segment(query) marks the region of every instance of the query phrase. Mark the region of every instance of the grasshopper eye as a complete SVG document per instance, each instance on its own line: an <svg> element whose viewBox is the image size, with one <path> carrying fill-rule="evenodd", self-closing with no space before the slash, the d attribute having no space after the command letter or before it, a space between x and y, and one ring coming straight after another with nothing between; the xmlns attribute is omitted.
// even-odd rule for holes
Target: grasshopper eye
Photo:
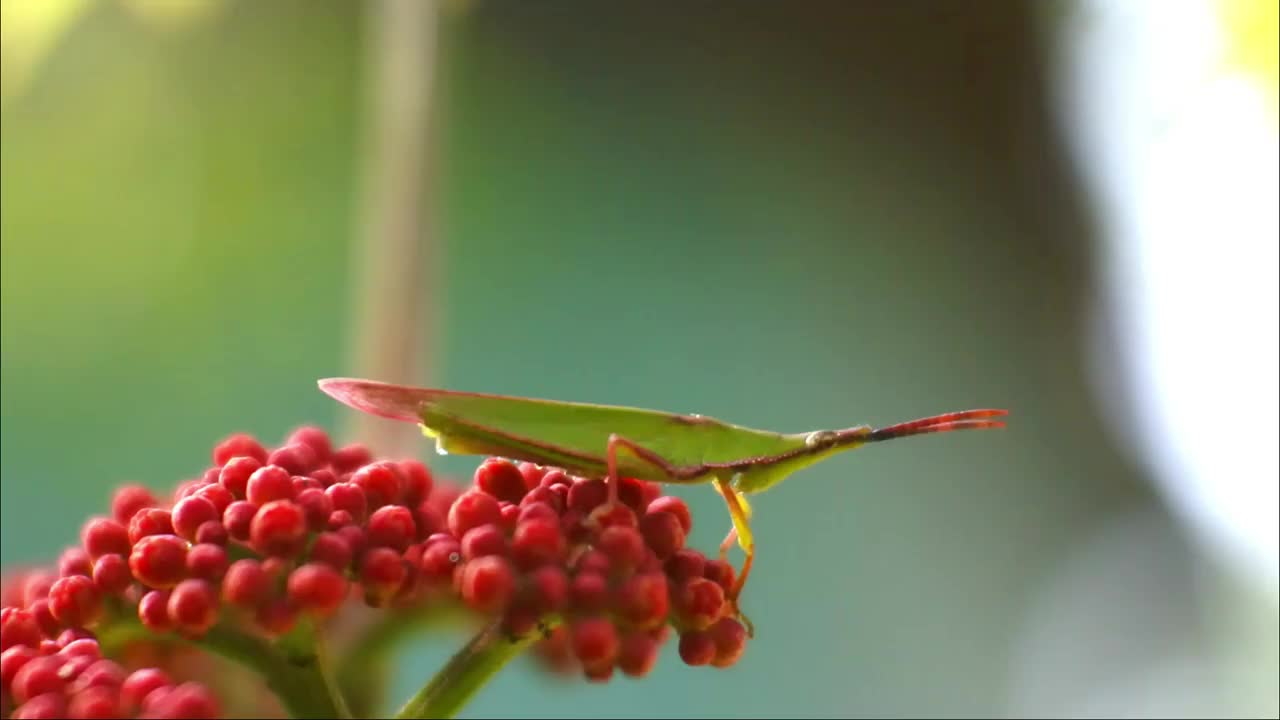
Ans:
<svg viewBox="0 0 1280 720"><path fill-rule="evenodd" d="M836 432L824 430L812 432L806 437L805 442L806 446L810 448L823 447L828 446L836 440Z"/></svg>

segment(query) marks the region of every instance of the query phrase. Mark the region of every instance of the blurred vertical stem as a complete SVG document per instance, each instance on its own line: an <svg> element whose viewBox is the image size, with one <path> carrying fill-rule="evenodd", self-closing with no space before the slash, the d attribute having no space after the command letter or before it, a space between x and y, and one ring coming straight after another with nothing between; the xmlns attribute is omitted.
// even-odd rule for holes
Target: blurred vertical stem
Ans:
<svg viewBox="0 0 1280 720"><path fill-rule="evenodd" d="M433 374L432 346L437 323L431 298L437 286L435 269L440 265L431 205L430 123L431 97L434 84L438 6L436 0L373 0L367 4L365 127L360 150L363 189L359 231L352 258L355 275L353 328L350 364L352 374L393 382L428 384ZM379 456L415 454L422 442L412 425L383 422L365 413L345 413L347 439L368 444Z"/></svg>

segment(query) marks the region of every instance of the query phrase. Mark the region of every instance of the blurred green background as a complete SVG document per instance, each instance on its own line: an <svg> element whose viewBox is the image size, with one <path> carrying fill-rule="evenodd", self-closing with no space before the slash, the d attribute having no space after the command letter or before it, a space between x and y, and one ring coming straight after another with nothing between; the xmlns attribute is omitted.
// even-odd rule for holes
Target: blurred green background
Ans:
<svg viewBox="0 0 1280 720"><path fill-rule="evenodd" d="M600 686L549 680L529 662L509 666L468 709L468 716L770 716L1084 714L1115 706L1132 714L1274 713L1274 610L1269 641L1205 611L1206 564L1153 487L1103 424L1083 345L1095 250L1092 218L1052 109L1046 43L1066 5L986 1L937 3L706 3L474 2L446 4L439 17L428 184L432 251L426 302L440 323L422 339L430 373L401 379L463 389L664 408L788 431L894 422L969 406L1013 409L1007 431L896 442L817 466L755 502L759 557L744 604L759 630L742 661L730 671L685 668L669 642L652 677ZM125 480L165 489L204 470L212 444L235 430L277 441L302 422L344 432L350 413L315 390L316 378L351 374L360 232L370 6L342 1L88 3L27 74L6 76L2 137L3 566L50 561ZM424 636L400 659L391 705L396 706L448 656L459 636ZM678 489L695 510L694 545L712 551L729 525L722 503L709 488ZM1206 692L1176 699L1161 693L1180 684L1142 669L1187 656L1207 660ZM466 477L476 459L434 456L425 441L416 448L439 472ZM1131 669L1135 692L1112 697L1101 689ZM1224 579L1229 608L1257 601ZM1068 583L1076 567L1106 567Z"/></svg>

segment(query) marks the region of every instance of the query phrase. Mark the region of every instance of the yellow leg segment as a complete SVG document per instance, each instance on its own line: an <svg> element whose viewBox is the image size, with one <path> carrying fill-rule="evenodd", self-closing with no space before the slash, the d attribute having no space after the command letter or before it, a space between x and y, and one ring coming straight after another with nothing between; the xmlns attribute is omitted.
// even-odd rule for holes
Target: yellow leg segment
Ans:
<svg viewBox="0 0 1280 720"><path fill-rule="evenodd" d="M722 557L727 554L728 546L735 535L746 556L733 588L730 592L728 598L734 613L746 628L749 637L754 637L754 626L740 609L739 597L745 585L753 563L755 553L753 536L749 524L751 509L744 496L733 488L727 481L718 479L714 483L726 502L733 522L733 527L721 547Z"/></svg>

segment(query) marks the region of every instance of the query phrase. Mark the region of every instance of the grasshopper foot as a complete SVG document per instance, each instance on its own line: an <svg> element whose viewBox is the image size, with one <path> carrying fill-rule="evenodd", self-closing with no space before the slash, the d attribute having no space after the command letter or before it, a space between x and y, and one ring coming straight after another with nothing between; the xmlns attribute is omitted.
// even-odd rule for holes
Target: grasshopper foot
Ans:
<svg viewBox="0 0 1280 720"><path fill-rule="evenodd" d="M748 616L743 612L737 599L729 599L731 616L743 625L749 639L754 639L755 634L754 625Z"/></svg>

